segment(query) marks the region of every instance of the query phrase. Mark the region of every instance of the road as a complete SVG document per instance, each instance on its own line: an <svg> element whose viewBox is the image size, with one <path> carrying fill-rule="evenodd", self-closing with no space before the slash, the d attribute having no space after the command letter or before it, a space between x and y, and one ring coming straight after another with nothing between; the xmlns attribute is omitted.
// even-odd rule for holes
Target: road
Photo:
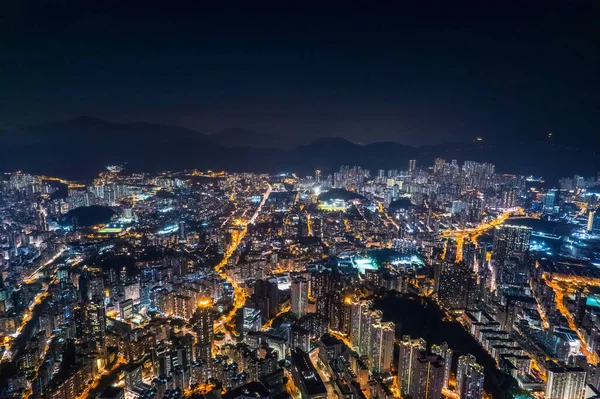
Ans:
<svg viewBox="0 0 600 399"><path fill-rule="evenodd" d="M20 353L25 347L28 341L33 335L36 330L39 323L39 318L44 309L47 307L51 297L48 293L49 288L54 282L54 281L49 284L44 284L43 290L38 293L30 305L29 310L24 312L22 322L18 328L10 347L4 354L1 360L0 371L0 398L6 387L6 383L17 371L17 362ZM24 281L33 282L35 277L46 268L54 264L57 259L68 249L63 244L52 258L44 262Z"/></svg>
<svg viewBox="0 0 600 399"><path fill-rule="evenodd" d="M310 360L326 388L327 392L327 398L330 399L340 398L344 396L342 394L338 389L337 385L323 363L321 361L318 356L319 349L313 349L309 354Z"/></svg>
<svg viewBox="0 0 600 399"><path fill-rule="evenodd" d="M23 313L22 323L18 328L10 347L4 354L1 361L0 370L0 398L6 387L6 383L17 371L17 362L20 353L25 347L28 341L37 330L40 315L46 308L51 298L48 292L50 287L57 282L55 279L48 284L43 283L43 290L38 293L30 305L28 310ZM38 274L48 267L55 264L55 261L67 250L66 246L62 245L57 252L48 260L42 263L24 282L29 283L34 282Z"/></svg>
<svg viewBox="0 0 600 399"><path fill-rule="evenodd" d="M441 235L444 238L454 238L457 244L457 248L456 261L459 262L462 260L462 248L464 240L467 238L476 243L477 238L487 231L502 224L510 217L516 213L522 212L522 208L518 208L505 211L495 219L489 222L482 223L474 228L458 230L453 230L449 229L442 232Z"/></svg>
<svg viewBox="0 0 600 399"><path fill-rule="evenodd" d="M555 292L555 298L556 306L559 311L567 320L570 329L576 332L581 342L580 350L585 356L589 364L597 365L600 361L598 354L594 351L590 350L583 334L576 324L573 316L570 311L566 308L564 300L566 292L568 294L569 288L565 281L561 281L555 278L548 278L544 276L547 285L551 287ZM577 285L575 289L582 289L581 285Z"/></svg>
<svg viewBox="0 0 600 399"><path fill-rule="evenodd" d="M399 230L399 225L394 221L392 217L391 218L385 209L382 202L381 201L377 201L378 206L379 208L379 212L382 213L387 220L388 221L398 230Z"/></svg>
<svg viewBox="0 0 600 399"><path fill-rule="evenodd" d="M106 369L79 395L77 399L93 398L100 394L105 389L114 383L118 378L120 372L127 363L123 358L119 358L115 363L110 369Z"/></svg>
<svg viewBox="0 0 600 399"><path fill-rule="evenodd" d="M17 365L18 354L24 349L27 342L33 335L38 324L39 317L44 309L47 307L50 297L46 295L41 302L34 307L31 313L31 316L28 321L24 326L19 335L14 340L11 347L12 356L8 360L8 357L0 366L0 397L3 397L2 394L6 388L6 384L9 378L10 378L18 372Z"/></svg>
<svg viewBox="0 0 600 399"><path fill-rule="evenodd" d="M15 336L13 335L14 340L8 350L4 354L0 362L12 361L16 356L21 348L19 347L25 344L18 338L26 331L25 336L31 332L26 330L37 323L37 317L39 317L39 310L46 306L49 287L54 283L47 284L43 283L43 288L35 297L28 309L33 309L33 311L24 311L21 325L17 328ZM56 254L37 268L24 282L28 284L34 282L33 277L54 263L67 249L65 246L61 246ZM38 312L35 318L33 313ZM45 306L40 306L43 302Z"/></svg>
<svg viewBox="0 0 600 399"><path fill-rule="evenodd" d="M313 233L311 219L310 213L306 210L305 212L307 221L307 226L308 234L309 236L313 236Z"/></svg>
<svg viewBox="0 0 600 399"><path fill-rule="evenodd" d="M248 227L247 229L248 224L253 224L261 211L272 191L272 186L267 182L267 190L265 193L261 202L248 222L244 222L242 230L237 234L229 248L226 251L223 260L215 266L215 270L219 273L221 277L231 284L234 290L234 304L232 309L226 314L222 316L219 320L215 321L214 328L214 333L225 333L225 342L234 342L229 332L225 329L225 325L229 323L238 311L245 303L247 295L243 289L228 275L224 269L229 259L237 248L247 233Z"/></svg>
<svg viewBox="0 0 600 399"><path fill-rule="evenodd" d="M296 386L294 382L293 378L290 372L286 369L284 369L284 374L287 379L288 379L286 384L285 387L286 392L294 399L301 399L302 396L300 390Z"/></svg>
<svg viewBox="0 0 600 399"><path fill-rule="evenodd" d="M274 317L270 319L262 326L261 331L268 331L271 327L274 320L278 317L290 311L292 306L288 305L287 305L278 312Z"/></svg>
<svg viewBox="0 0 600 399"><path fill-rule="evenodd" d="M61 245L61 246L55 255L45 262L37 269L28 276L24 281L25 283L29 284L34 282L37 277L37 274L61 256L67 249L66 245Z"/></svg>

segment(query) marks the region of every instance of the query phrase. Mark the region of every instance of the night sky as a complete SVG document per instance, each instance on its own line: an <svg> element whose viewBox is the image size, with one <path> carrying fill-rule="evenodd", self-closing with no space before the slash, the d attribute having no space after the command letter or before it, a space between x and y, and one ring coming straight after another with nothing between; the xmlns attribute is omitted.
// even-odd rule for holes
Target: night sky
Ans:
<svg viewBox="0 0 600 399"><path fill-rule="evenodd" d="M241 127L282 135L307 137L338 136L362 143L389 140L414 145L470 140L477 136L492 139L552 134L581 141L597 136L600 118L599 105L600 2L528 2L447 1L291 2L193 2L119 1L3 1L0 7L0 130L89 115L117 122L140 121L185 126L207 134L229 127Z"/></svg>

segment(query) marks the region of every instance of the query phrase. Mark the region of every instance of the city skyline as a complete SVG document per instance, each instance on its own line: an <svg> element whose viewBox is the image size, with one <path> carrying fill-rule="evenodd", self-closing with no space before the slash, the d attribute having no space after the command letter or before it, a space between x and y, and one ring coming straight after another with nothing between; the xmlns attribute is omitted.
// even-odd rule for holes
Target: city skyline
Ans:
<svg viewBox="0 0 600 399"><path fill-rule="evenodd" d="M121 165L110 165L92 181L74 181L19 172L3 173L0 182L0 325L1 336L0 393L9 398L35 397L68 399L103 398L209 399L223 390L226 398L238 398L244 391L263 398L383 397L496 399L528 392L550 399L582 399L584 392L599 388L600 339L597 329L600 277L595 268L600 243L598 177L564 177L552 188L536 188L538 181L525 176L497 173L494 164L437 158L431 166L410 159L403 169L370 170L359 166L341 166L336 173L315 170L312 175L235 173L193 170L152 173L129 172Z"/></svg>
<svg viewBox="0 0 600 399"><path fill-rule="evenodd" d="M600 137L597 111L600 3L584 1L476 2L157 2L8 1L0 5L0 244L0 399L600 399Z"/></svg>

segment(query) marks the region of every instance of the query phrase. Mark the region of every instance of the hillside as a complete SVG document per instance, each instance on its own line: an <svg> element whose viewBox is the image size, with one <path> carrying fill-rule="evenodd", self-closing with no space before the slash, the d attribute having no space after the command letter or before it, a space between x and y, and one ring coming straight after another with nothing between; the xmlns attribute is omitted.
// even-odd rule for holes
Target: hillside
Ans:
<svg viewBox="0 0 600 399"><path fill-rule="evenodd" d="M239 128L231 129L210 136L187 128L141 123L110 123L89 116L71 120L0 132L0 145L3 149L3 155L0 159L0 171L22 170L26 172L61 176L72 179L90 179L108 164L126 163L128 171L141 171L180 170L188 168L259 172L293 172L303 175L313 175L315 168L327 173L337 171L341 165L359 165L374 171L378 169L406 169L410 159L416 159L418 166L430 166L436 158L490 162L496 165L498 172L542 176L553 181L562 176L583 175L595 175L600 169L600 161L594 146L578 147L540 140L535 141L513 138L495 142L452 143L417 148L393 142L383 142L364 145L354 143L342 138L322 138L309 143L282 150L285 140Z"/></svg>

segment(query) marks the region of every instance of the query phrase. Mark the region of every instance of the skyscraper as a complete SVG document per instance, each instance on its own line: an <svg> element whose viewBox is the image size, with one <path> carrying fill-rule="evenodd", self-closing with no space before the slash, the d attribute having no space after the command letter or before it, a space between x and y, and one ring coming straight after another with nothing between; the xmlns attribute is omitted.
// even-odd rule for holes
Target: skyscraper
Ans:
<svg viewBox="0 0 600 399"><path fill-rule="evenodd" d="M352 300L349 298L345 298L341 307L341 314L338 315L337 320L338 318L339 327L341 332L347 335L351 335L352 323Z"/></svg>
<svg viewBox="0 0 600 399"><path fill-rule="evenodd" d="M456 241L456 240L450 238L446 240L446 246L444 254L444 260L448 262L453 263L457 261L458 255L458 245Z"/></svg>
<svg viewBox="0 0 600 399"><path fill-rule="evenodd" d="M255 307L251 307L245 306L242 312L242 334L245 338L249 332L259 331L262 324L262 318L261 311Z"/></svg>
<svg viewBox="0 0 600 399"><path fill-rule="evenodd" d="M405 335L399 345L398 381L398 383L402 397L408 397L410 393L411 383L413 372L413 366L416 359L419 354L424 352L426 348L426 344L424 340L420 339L416 340L411 340L410 336Z"/></svg>
<svg viewBox="0 0 600 399"><path fill-rule="evenodd" d="M546 397L548 399L582 399L585 388L585 384L586 374L584 369L580 368L552 367L547 370Z"/></svg>
<svg viewBox="0 0 600 399"><path fill-rule="evenodd" d="M530 227L514 225L504 225L496 227L494 232L493 253L493 258L501 260L513 255L523 257L529 253L530 245L531 231Z"/></svg>
<svg viewBox="0 0 600 399"><path fill-rule="evenodd" d="M257 308L261 310L261 314L264 319L274 318L279 310L279 290L276 283L268 280L257 280L254 285L254 291L252 295L251 300L255 303Z"/></svg>
<svg viewBox="0 0 600 399"><path fill-rule="evenodd" d="M481 221L483 215L484 205L483 199L475 193L471 193L466 199L466 214L468 222L476 223Z"/></svg>
<svg viewBox="0 0 600 399"><path fill-rule="evenodd" d="M439 261L435 266L434 285L438 300L444 306L450 309L462 309L467 306L468 294L473 284L474 278L472 273L467 265L463 263L454 263L446 261Z"/></svg>
<svg viewBox="0 0 600 399"><path fill-rule="evenodd" d="M299 318L303 316L307 313L308 295L308 281L303 277L297 277L292 280L291 287L291 311L295 316Z"/></svg>
<svg viewBox="0 0 600 399"><path fill-rule="evenodd" d="M558 204L558 190L556 189L550 189L552 190L548 190L545 196L544 205L543 209L546 212L554 213L556 208Z"/></svg>
<svg viewBox="0 0 600 399"><path fill-rule="evenodd" d="M355 299L351 306L351 343L353 347L360 347L361 332L361 328L363 324L361 322L362 315L365 310L368 310L371 304L369 301L363 300L357 300Z"/></svg>
<svg viewBox="0 0 600 399"><path fill-rule="evenodd" d="M82 303L74 309L74 317L77 337L82 344L85 343L92 345L99 353L104 354L106 347L106 313L104 305L101 301L87 301Z"/></svg>
<svg viewBox="0 0 600 399"><path fill-rule="evenodd" d="M504 284L520 284L523 280L529 255L531 232L531 228L525 226L505 225L495 227L494 236L492 257L496 270L496 286L498 287Z"/></svg>
<svg viewBox="0 0 600 399"><path fill-rule="evenodd" d="M363 310L361 317L361 327L359 347L359 351L361 355L366 355L368 356L371 351L371 347L372 329L375 324L381 321L382 316L382 312L377 310L371 310L369 307Z"/></svg>
<svg viewBox="0 0 600 399"><path fill-rule="evenodd" d="M342 293L338 291L333 291L335 292L329 293L322 297L317 299L317 312L329 320L329 328L335 331L341 332L345 334L350 334L350 329L351 308L352 300L349 298L343 299Z"/></svg>
<svg viewBox="0 0 600 399"><path fill-rule="evenodd" d="M322 298L331 291L331 287L332 283L330 273L325 271L320 272L311 274L310 281L311 279L310 290L311 298L320 299Z"/></svg>
<svg viewBox="0 0 600 399"><path fill-rule="evenodd" d="M445 363L444 370L444 382L443 387L448 388L449 381L451 368L452 358L452 350L447 346L449 345L445 342L440 345L432 345L431 350L432 353L438 355L443 358Z"/></svg>
<svg viewBox="0 0 600 399"><path fill-rule="evenodd" d="M588 214L587 229L588 232L591 232L593 229L596 211L597 210L590 210Z"/></svg>
<svg viewBox="0 0 600 399"><path fill-rule="evenodd" d="M462 260L469 268L471 270L476 272L478 270L476 261L477 247L476 243L466 238L462 246Z"/></svg>
<svg viewBox="0 0 600 399"><path fill-rule="evenodd" d="M433 399L441 398L441 394L444 381L444 361L439 355L429 355L422 351L417 356L412 365L412 372L409 395L411 399Z"/></svg>
<svg viewBox="0 0 600 399"><path fill-rule="evenodd" d="M474 356L469 354L470 355L460 356L458 361L456 382L457 380L457 390L461 399L481 399L483 393L484 373L483 367L476 362L476 358Z"/></svg>
<svg viewBox="0 0 600 399"><path fill-rule="evenodd" d="M434 173L437 173L442 171L445 165L445 160L440 158L436 158L434 162Z"/></svg>
<svg viewBox="0 0 600 399"><path fill-rule="evenodd" d="M369 356L371 370L376 373L385 373L391 370L395 332L395 325L391 322L377 322L372 326L371 333L371 352Z"/></svg>
<svg viewBox="0 0 600 399"><path fill-rule="evenodd" d="M600 215L597 210L590 210L588 216L587 227L587 231L594 234L599 234L600 232Z"/></svg>
<svg viewBox="0 0 600 399"><path fill-rule="evenodd" d="M214 336L214 317L212 308L210 305L210 301L205 299L200 301L197 311L197 320L194 329L196 333L196 358L198 358L206 361L212 357L212 348Z"/></svg>
<svg viewBox="0 0 600 399"><path fill-rule="evenodd" d="M416 169L416 160L409 160L409 164L408 171L411 173L415 171Z"/></svg>

